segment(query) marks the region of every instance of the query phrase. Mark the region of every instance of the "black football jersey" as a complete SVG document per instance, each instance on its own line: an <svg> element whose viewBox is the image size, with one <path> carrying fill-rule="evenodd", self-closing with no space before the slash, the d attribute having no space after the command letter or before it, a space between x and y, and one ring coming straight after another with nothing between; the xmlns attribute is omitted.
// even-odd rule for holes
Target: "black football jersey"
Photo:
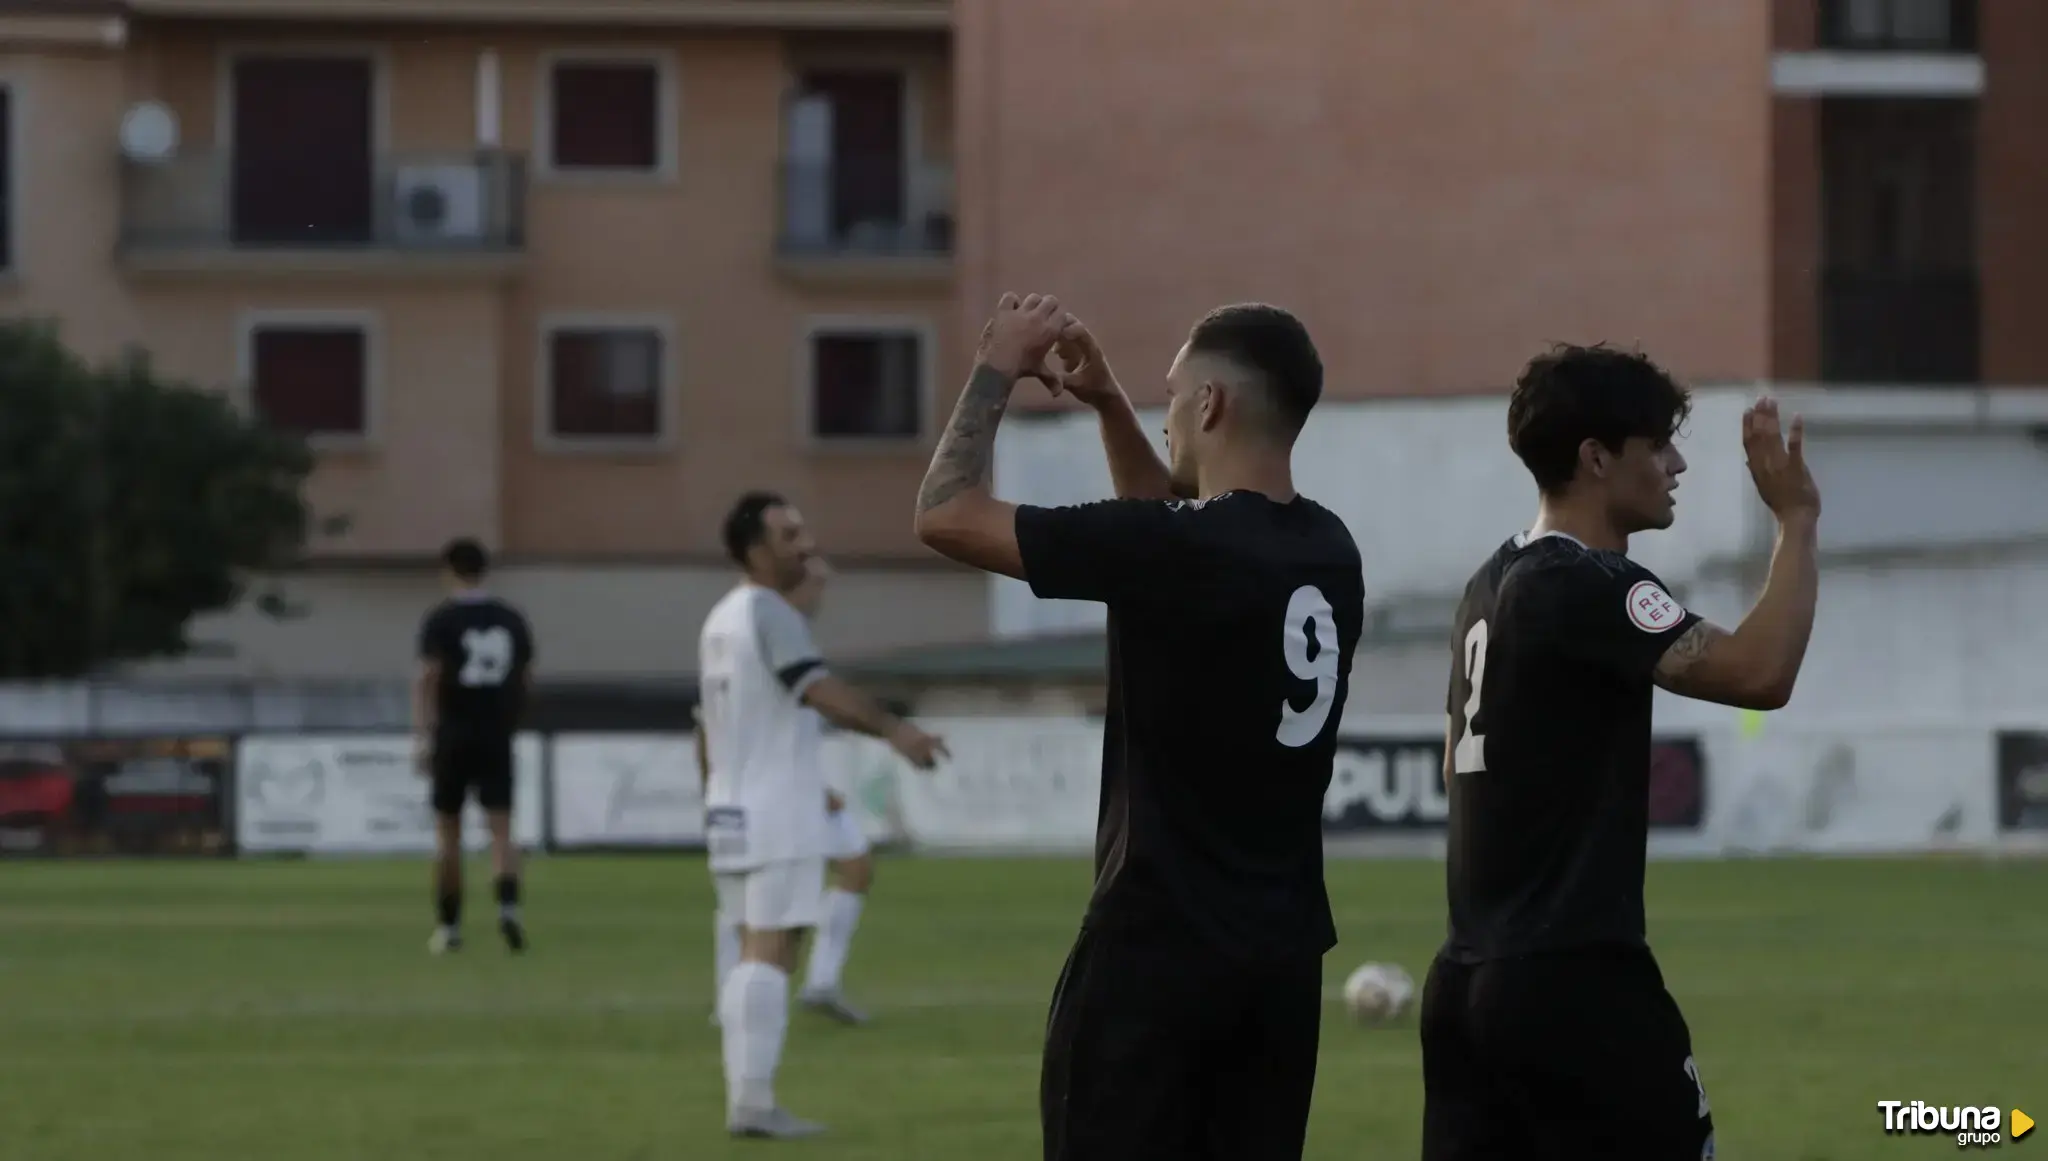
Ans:
<svg viewBox="0 0 2048 1161"><path fill-rule="evenodd" d="M1027 579L1039 597L1100 601L1108 604L1109 669L1094 893L1086 922L1091 927L1140 928L1194 936L1223 951L1252 956L1323 953L1336 940L1323 879L1322 807L1364 614L1359 551L1341 519L1305 497L1282 504L1255 493L1237 491L1203 502L1116 500L1065 508L1021 507L1015 529Z"/></svg>
<svg viewBox="0 0 2048 1161"><path fill-rule="evenodd" d="M1446 954L1467 962L1587 945L1644 945L1644 895L1654 669L1665 651L1700 619L1674 601L1654 575L1622 554L1591 549L1564 535L1510 540L1468 581L1457 616L1447 707L1451 744L1446 759L1450 803L1447 866L1450 931Z"/></svg>
<svg viewBox="0 0 2048 1161"><path fill-rule="evenodd" d="M462 594L438 605L425 619L419 632L418 653L421 659L438 662L437 733L444 739L483 739L510 735L518 726L525 690L525 675L535 656L534 638L524 617L512 606L491 595Z"/></svg>

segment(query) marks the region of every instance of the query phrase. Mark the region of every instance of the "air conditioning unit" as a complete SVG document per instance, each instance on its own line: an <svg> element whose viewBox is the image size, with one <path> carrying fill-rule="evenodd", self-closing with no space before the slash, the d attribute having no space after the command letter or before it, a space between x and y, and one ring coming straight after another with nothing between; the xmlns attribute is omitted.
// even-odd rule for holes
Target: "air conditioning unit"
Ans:
<svg viewBox="0 0 2048 1161"><path fill-rule="evenodd" d="M483 168L472 164L408 165L397 170L394 185L394 232L401 243L423 243L476 241L484 237L486 220L485 205L486 186Z"/></svg>

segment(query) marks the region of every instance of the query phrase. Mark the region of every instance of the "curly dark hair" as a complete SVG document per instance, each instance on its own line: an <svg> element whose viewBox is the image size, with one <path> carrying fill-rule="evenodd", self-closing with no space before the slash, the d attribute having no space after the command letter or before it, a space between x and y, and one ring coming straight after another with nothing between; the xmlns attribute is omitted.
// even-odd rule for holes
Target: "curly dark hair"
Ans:
<svg viewBox="0 0 2048 1161"><path fill-rule="evenodd" d="M1546 494L1568 486L1577 471L1579 447L1590 438L1617 453L1632 436L1666 443L1677 435L1691 411L1690 392L1644 353L1599 344L1588 346L1559 344L1531 359L1515 383L1508 407L1508 442Z"/></svg>

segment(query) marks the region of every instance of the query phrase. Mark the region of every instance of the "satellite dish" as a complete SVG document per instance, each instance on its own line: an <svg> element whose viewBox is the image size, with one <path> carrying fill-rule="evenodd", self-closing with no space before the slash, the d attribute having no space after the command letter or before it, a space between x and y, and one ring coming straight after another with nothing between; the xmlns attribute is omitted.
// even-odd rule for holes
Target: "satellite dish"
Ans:
<svg viewBox="0 0 2048 1161"><path fill-rule="evenodd" d="M146 101L134 105L125 113L120 124L119 137L122 153L131 161L149 163L165 161L175 152L178 142L178 125L174 114L162 103Z"/></svg>

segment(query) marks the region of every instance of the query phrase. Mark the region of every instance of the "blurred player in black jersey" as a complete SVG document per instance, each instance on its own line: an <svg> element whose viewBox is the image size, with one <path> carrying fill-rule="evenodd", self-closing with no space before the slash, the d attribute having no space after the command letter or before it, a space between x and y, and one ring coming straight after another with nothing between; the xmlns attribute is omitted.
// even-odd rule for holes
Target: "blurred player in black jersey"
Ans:
<svg viewBox="0 0 2048 1161"><path fill-rule="evenodd" d="M916 525L923 541L948 557L1027 582L1039 597L1102 601L1109 609L1109 678L1094 895L1053 999L1040 1089L1045 1158L1068 1161L1212 1158L1269 1161L1300 1157L1316 1069L1324 953L1336 942L1323 876L1322 808L1364 607L1359 551L1342 521L1293 489L1290 451L1321 391L1322 363L1304 326L1286 311L1263 305L1221 307L1196 324L1168 374L1167 465L1157 456L1092 336L1051 298L1005 296L982 337L977 361L920 491ZM989 494L995 430L1019 375L1032 375L1096 408L1118 498L1064 509L1010 505ZM1063 367L1047 371L1044 359L1057 345Z"/></svg>
<svg viewBox="0 0 2048 1161"><path fill-rule="evenodd" d="M1532 360L1515 386L1508 409L1509 441L1542 494L1536 524L1501 547L1468 582L1458 614L1447 709L1449 938L1431 969L1422 1001L1426 1161L1544 1157L1692 1161L1713 1157L1713 1125L1686 1024L1647 946L1643 897L1653 684L1684 696L1755 709L1780 708L1790 698L1813 624L1817 585L1815 534L1821 499L1805 464L1800 420L1782 437L1776 403L1763 400L1744 413L1742 439L1754 485L1779 525L1776 547L1762 594L1735 632L1723 632L1682 607L1650 572L1627 557L1630 534L1672 525L1675 488L1686 463L1672 441L1690 410L1688 392L1644 356L1601 347L1563 347Z"/></svg>
<svg viewBox="0 0 2048 1161"><path fill-rule="evenodd" d="M414 695L415 744L421 769L431 780L431 804L436 816L437 859L435 880L438 924L429 947L437 953L459 949L462 905L462 811L472 792L486 815L492 844L500 932L512 951L524 950L526 938L519 912L519 852L511 833L514 784L514 738L527 695L535 644L527 622L516 609L481 588L488 564L486 552L475 540L461 539L449 544L442 555L450 596L429 613L419 632L418 653L421 664Z"/></svg>

